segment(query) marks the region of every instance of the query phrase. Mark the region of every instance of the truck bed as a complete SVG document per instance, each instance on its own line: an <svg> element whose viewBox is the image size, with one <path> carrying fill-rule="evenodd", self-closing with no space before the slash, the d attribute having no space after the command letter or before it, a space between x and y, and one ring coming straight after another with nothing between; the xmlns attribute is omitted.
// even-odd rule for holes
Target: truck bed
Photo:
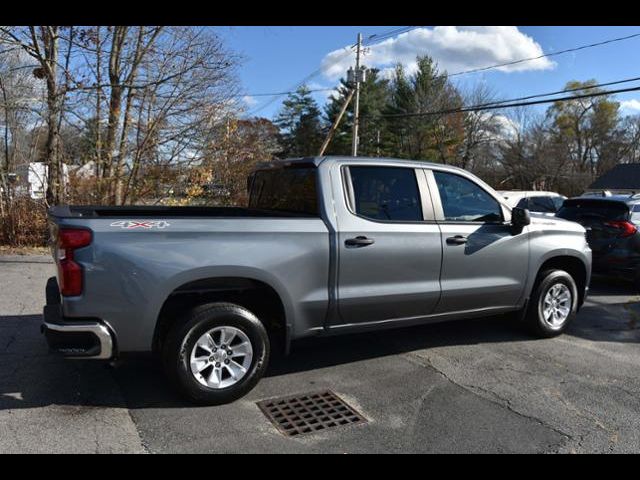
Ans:
<svg viewBox="0 0 640 480"><path fill-rule="evenodd" d="M169 217L194 218L236 218L240 217L249 218L268 218L272 217L293 218L312 218L312 215L278 210L266 210L236 207L168 206L57 206L50 208L49 213L52 217L61 218L165 218Z"/></svg>

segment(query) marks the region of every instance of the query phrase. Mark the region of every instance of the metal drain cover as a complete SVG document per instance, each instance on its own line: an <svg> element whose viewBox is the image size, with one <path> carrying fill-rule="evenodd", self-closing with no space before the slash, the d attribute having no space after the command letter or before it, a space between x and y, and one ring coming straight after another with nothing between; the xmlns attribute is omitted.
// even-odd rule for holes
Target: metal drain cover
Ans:
<svg viewBox="0 0 640 480"><path fill-rule="evenodd" d="M293 436L320 431L336 427L353 424L366 423L366 419L331 391L327 390L322 392L303 394L260 401L256 404L281 433L288 436Z"/></svg>

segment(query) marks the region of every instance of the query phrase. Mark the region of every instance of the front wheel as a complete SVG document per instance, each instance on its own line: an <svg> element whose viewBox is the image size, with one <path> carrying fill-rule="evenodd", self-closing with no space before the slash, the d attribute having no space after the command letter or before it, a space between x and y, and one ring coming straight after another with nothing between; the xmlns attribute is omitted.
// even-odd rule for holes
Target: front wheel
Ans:
<svg viewBox="0 0 640 480"><path fill-rule="evenodd" d="M191 400L199 404L216 405L231 402L245 395L255 386L265 372L269 356L269 339L264 326L256 316L242 306L226 303L213 303L197 307L187 314L184 320L169 331L162 354L165 372L174 385Z"/></svg>
<svg viewBox="0 0 640 480"><path fill-rule="evenodd" d="M530 330L537 336L547 338L557 336L564 332L577 315L578 291L573 277L568 273L562 270L547 270L539 275L529 303L526 321Z"/></svg>

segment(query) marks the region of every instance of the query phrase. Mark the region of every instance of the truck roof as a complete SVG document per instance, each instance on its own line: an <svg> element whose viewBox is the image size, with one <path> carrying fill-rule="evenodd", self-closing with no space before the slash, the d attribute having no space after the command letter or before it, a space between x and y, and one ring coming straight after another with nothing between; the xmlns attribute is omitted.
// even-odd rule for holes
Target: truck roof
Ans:
<svg viewBox="0 0 640 480"><path fill-rule="evenodd" d="M465 170L456 167L439 163L417 160L401 159L382 157L362 157L340 156L318 156L314 157L304 157L281 159L272 162L259 164L257 168L277 168L281 167L307 164L312 165L317 167L321 164L326 162L339 163L369 163L373 162L388 165L395 165L405 167L414 167L437 168L462 172Z"/></svg>

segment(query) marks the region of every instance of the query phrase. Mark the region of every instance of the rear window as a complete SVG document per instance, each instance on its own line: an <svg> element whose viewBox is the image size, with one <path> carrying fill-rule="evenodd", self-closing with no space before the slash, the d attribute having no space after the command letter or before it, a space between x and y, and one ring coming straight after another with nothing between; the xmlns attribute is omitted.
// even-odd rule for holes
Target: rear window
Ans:
<svg viewBox="0 0 640 480"><path fill-rule="evenodd" d="M249 202L249 208L280 211L299 214L307 216L318 216L318 201L316 183L316 167L306 167L304 168L281 168L270 170L261 170L254 173L250 181Z"/></svg>
<svg viewBox="0 0 640 480"><path fill-rule="evenodd" d="M629 209L625 203L612 201L607 201L588 199L576 199L574 200L566 200L557 214L558 217L573 221L579 221L588 218L596 220L600 219L608 221L621 220L629 220Z"/></svg>

